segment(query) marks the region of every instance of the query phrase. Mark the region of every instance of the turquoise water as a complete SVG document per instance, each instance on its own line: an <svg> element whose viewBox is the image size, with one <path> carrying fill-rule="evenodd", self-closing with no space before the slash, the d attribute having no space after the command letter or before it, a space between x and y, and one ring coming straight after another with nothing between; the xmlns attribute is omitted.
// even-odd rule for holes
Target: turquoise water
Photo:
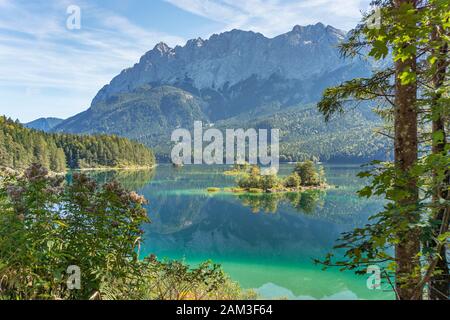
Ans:
<svg viewBox="0 0 450 320"><path fill-rule="evenodd" d="M325 271L311 261L315 258L322 258L329 252L340 233L365 224L368 216L378 211L382 205L382 200L358 198L355 193L365 183L355 176L360 166L326 165L327 180L337 188L321 192L308 192L300 195L246 196L224 193L210 194L206 190L209 186L222 188L234 186L235 177L225 176L222 171L229 170L228 166L190 166L175 168L169 165L160 165L154 171L93 173L98 180L105 181L114 177L129 187L146 196L150 203L147 207L152 223L144 227L146 240L142 249L144 254L155 254L158 258L183 259L192 265L208 259L221 264L226 272L244 288L256 290L262 298L315 299L390 299L394 296L388 292L369 290L366 285L367 277L332 269ZM280 175L288 175L293 170L293 165L281 165Z"/></svg>

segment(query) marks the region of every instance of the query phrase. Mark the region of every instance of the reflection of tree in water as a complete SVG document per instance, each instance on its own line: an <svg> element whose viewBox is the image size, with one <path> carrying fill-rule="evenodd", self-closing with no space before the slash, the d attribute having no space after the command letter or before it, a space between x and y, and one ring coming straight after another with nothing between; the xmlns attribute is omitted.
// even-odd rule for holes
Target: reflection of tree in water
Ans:
<svg viewBox="0 0 450 320"><path fill-rule="evenodd" d="M289 193L275 193L253 194L246 193L238 196L238 198L244 206L250 207L255 214L262 211L269 213L276 213L280 204L284 203L288 203L296 210L303 213L310 214L314 212L319 207L324 207L324 200L325 192L317 190L312 191Z"/></svg>
<svg viewBox="0 0 450 320"><path fill-rule="evenodd" d="M286 197L289 202L297 211L302 212L308 214L315 212L317 208L323 208L325 201L325 197L326 193L322 191L316 190L311 191L307 191L302 193L292 193L286 194Z"/></svg>
<svg viewBox="0 0 450 320"><path fill-rule="evenodd" d="M155 169L148 169L144 170L124 170L92 171L86 172L89 176L100 184L103 184L109 181L114 180L118 181L124 188L135 191L140 189L149 184L155 175Z"/></svg>
<svg viewBox="0 0 450 320"><path fill-rule="evenodd" d="M243 194L238 196L239 200L241 201L243 205L251 208L254 213L258 213L262 211L269 213L276 213L279 204L283 197L283 194Z"/></svg>

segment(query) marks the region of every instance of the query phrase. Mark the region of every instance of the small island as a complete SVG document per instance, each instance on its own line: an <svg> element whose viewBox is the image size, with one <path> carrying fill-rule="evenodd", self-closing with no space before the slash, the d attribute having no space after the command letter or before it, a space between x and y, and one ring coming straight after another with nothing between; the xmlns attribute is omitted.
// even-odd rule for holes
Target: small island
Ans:
<svg viewBox="0 0 450 320"><path fill-rule="evenodd" d="M326 181L325 172L322 166L317 166L311 161L297 163L292 173L288 176L284 178L279 178L276 173L262 174L261 170L258 166L245 164L237 165L230 171L225 172L226 175L233 175L237 176L236 181L236 187L223 189L224 192L241 193L270 193L293 192L302 192L308 190L322 190L330 188ZM211 193L216 193L223 190L219 188L210 187L206 190Z"/></svg>

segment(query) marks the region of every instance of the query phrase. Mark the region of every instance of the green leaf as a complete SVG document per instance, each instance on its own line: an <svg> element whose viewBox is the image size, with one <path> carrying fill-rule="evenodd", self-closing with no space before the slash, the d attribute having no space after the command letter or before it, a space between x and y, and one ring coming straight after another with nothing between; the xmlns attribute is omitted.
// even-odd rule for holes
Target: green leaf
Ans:
<svg viewBox="0 0 450 320"><path fill-rule="evenodd" d="M67 224L59 220L55 221L55 223L65 228L69 227L68 226Z"/></svg>
<svg viewBox="0 0 450 320"><path fill-rule="evenodd" d="M365 197L370 198L372 195L372 188L369 186L367 186L365 187L358 192L358 195L361 197Z"/></svg>
<svg viewBox="0 0 450 320"><path fill-rule="evenodd" d="M51 251L55 243L53 240L49 240L48 242L47 240L47 247L49 250L50 251Z"/></svg>
<svg viewBox="0 0 450 320"><path fill-rule="evenodd" d="M435 56L432 56L428 57L428 60L431 65L434 65L437 60L437 57Z"/></svg>
<svg viewBox="0 0 450 320"><path fill-rule="evenodd" d="M437 131L435 132L434 132L432 136L433 142L435 144L442 143L444 140L444 132L442 131Z"/></svg>
<svg viewBox="0 0 450 320"><path fill-rule="evenodd" d="M439 242L445 242L449 237L450 239L450 232L445 232L447 233L442 234L437 238Z"/></svg>
<svg viewBox="0 0 450 320"><path fill-rule="evenodd" d="M415 82L416 80L416 73L409 71L403 71L399 76L399 78L401 82L402 85L407 85Z"/></svg>
<svg viewBox="0 0 450 320"><path fill-rule="evenodd" d="M383 40L377 40L373 43L373 47L369 54L369 55L373 57L377 60L384 59L388 54L389 50L385 41Z"/></svg>

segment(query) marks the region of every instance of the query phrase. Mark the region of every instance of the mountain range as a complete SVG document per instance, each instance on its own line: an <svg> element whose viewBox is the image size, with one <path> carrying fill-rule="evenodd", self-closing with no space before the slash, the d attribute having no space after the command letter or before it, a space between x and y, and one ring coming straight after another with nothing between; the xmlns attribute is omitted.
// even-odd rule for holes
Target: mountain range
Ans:
<svg viewBox="0 0 450 320"><path fill-rule="evenodd" d="M65 120L57 118L50 117L48 118L40 118L28 123L24 124L24 126L28 128L33 129L39 130L47 132L51 131L52 129L63 122Z"/></svg>
<svg viewBox="0 0 450 320"><path fill-rule="evenodd" d="M342 59L338 46L349 34L333 27L319 23L314 25L294 27L291 31L273 38L268 38L259 33L237 30L216 34L205 40L201 38L190 40L183 46L170 47L164 43L160 43L141 57L140 61L130 68L123 71L99 91L93 100L89 109L56 125L51 131L73 133L104 133L121 135L146 144L154 149L159 159L167 160L172 144L170 140L171 132L177 128L192 128L194 121L199 120L221 129L228 128L279 128L281 132L281 156L284 161L296 161L311 157L325 161L363 161L384 156L388 144L383 138L374 136L371 131L381 123L367 105L359 107L347 116L333 118L329 123L325 123L315 107L325 88L356 77L369 76L374 67L370 61L359 59Z"/></svg>

